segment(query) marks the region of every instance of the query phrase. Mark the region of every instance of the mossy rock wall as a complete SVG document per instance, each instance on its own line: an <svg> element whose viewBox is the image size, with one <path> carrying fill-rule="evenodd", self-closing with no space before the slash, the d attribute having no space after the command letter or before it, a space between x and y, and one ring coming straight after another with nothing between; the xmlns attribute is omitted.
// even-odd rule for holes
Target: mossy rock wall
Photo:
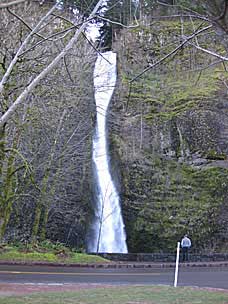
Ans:
<svg viewBox="0 0 228 304"><path fill-rule="evenodd" d="M131 82L133 78L151 63L155 62L169 52L178 44L182 26L180 21L158 21L152 25L143 25L131 30L123 30L120 38L115 44L115 49L118 54L118 68L119 80L112 107L112 118L110 122L110 128L111 152L115 161L113 167L119 166L121 173L122 184L121 193L123 212L126 227L129 252L169 252L175 250L176 244L186 232L190 235L193 244L192 251L222 251L228 248L228 130L228 100L224 80L227 76L226 67L222 64L212 64L214 59L203 54L190 46L185 47L174 57L146 73L135 81ZM199 37L198 43L214 49L223 54L224 50L216 40L216 36L212 34L210 37ZM185 23L184 28L189 35L192 31L191 23Z"/></svg>

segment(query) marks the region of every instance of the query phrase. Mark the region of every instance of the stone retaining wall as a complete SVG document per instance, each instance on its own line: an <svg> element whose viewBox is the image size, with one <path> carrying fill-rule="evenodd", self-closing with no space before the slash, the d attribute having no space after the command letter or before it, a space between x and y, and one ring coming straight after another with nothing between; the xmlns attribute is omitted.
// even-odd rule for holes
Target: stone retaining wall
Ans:
<svg viewBox="0 0 228 304"><path fill-rule="evenodd" d="M135 262L175 262L176 256L175 254L167 253L169 254L161 253L131 253L125 254L119 253L121 254L115 253L99 253L99 255L107 259L114 261ZM193 254L189 253L189 261L192 262L201 262L224 261L228 261L228 253L220 254L222 253L206 254ZM181 254L180 256L180 261L181 259Z"/></svg>

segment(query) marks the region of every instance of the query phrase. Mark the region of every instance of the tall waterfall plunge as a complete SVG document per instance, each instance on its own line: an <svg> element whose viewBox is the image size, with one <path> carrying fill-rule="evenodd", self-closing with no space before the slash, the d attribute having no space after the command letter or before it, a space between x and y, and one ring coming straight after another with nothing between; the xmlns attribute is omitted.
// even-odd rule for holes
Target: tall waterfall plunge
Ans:
<svg viewBox="0 0 228 304"><path fill-rule="evenodd" d="M97 113L97 119L96 132L93 141L93 159L95 170L97 195L96 196L96 212L93 227L93 235L88 244L88 251L93 252L122 253L127 253L126 237L124 225L121 212L120 200L109 170L109 164L107 152L106 123L106 117L108 106L114 90L116 81L116 54L110 51L98 56L95 66L94 73L94 79L95 97Z"/></svg>

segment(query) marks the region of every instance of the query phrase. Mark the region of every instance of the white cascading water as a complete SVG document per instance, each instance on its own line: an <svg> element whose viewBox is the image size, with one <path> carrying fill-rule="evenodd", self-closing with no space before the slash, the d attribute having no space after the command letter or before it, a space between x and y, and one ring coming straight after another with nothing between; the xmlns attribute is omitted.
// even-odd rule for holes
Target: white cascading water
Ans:
<svg viewBox="0 0 228 304"><path fill-rule="evenodd" d="M93 238L89 245L89 252L95 252L118 253L127 253L126 237L124 225L121 212L120 200L109 170L109 164L107 152L106 121L106 117L108 106L114 90L116 82L116 54L110 51L98 56L95 66L94 73L94 81L95 97L97 113L97 119L96 132L93 141L93 160L95 167L97 194L96 211L93 229L94 233Z"/></svg>

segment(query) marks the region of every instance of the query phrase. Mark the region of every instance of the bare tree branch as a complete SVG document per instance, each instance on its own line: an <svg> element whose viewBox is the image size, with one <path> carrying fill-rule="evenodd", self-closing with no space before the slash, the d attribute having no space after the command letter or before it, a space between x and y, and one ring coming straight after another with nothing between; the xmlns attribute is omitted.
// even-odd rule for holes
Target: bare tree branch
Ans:
<svg viewBox="0 0 228 304"><path fill-rule="evenodd" d="M82 23L75 25L71 22L63 17L59 16L58 17L60 18L67 21L71 24L74 25L66 29L56 33L52 34L40 41L35 44L20 54L19 57L23 56L26 53L32 50L37 46L48 40L52 40L50 39L53 38L62 34L70 32L70 31L78 28L82 25L84 21ZM82 33L82 34L84 37L97 53L100 55L107 61L100 52L94 45L91 41L92 40L88 39L85 33ZM91 18L90 22L92 20ZM59 39L63 37L58 38ZM52 15L54 15L53 13Z"/></svg>
<svg viewBox="0 0 228 304"><path fill-rule="evenodd" d="M66 58L67 57L63 56L63 59L66 70L69 78L72 83L74 83L74 82L73 78L72 78L69 70L67 65Z"/></svg>
<svg viewBox="0 0 228 304"><path fill-rule="evenodd" d="M25 2L29 0L14 0L16 1L7 2L9 3L4 3L0 4L0 9L7 8L11 6L12 6Z"/></svg>
<svg viewBox="0 0 228 304"><path fill-rule="evenodd" d="M87 41L91 46L104 60L108 61L102 54L95 46L94 43L92 43L90 39L88 39L85 33L82 33L82 34ZM73 25L73 23L69 20L61 16L54 13L52 15L57 17Z"/></svg>
<svg viewBox="0 0 228 304"><path fill-rule="evenodd" d="M160 64L167 59L178 52L179 50L183 48L183 46L198 35L202 33L203 32L207 31L207 30L212 28L212 25L208 25L210 26L205 27L202 29L195 32L190 36L185 38L185 40L169 53L163 57L159 60L152 64L137 75L132 79L131 78L130 83L134 82L136 80L142 76L145 73L149 70Z"/></svg>
<svg viewBox="0 0 228 304"><path fill-rule="evenodd" d="M172 8L174 7L179 8L192 13L197 16L199 16L204 17L197 12L191 9L190 8L183 5L177 4L178 5L171 4L173 5L169 4L166 3L162 2L161 2L158 0L157 1L157 2L160 6L161 5L169 7L173 7Z"/></svg>
<svg viewBox="0 0 228 304"><path fill-rule="evenodd" d="M7 7L7 11L22 22L30 31L34 31L33 30L21 17L14 12L12 11ZM46 38L38 33L33 33L39 37L42 37L40 38L44 39Z"/></svg>
<svg viewBox="0 0 228 304"><path fill-rule="evenodd" d="M109 22L109 23L118 25L124 28L129 28L127 29L134 28L135 28L139 26L138 21L136 25L125 25L119 22L114 21L98 15L96 15L96 18Z"/></svg>
<svg viewBox="0 0 228 304"><path fill-rule="evenodd" d="M214 52L201 47L198 45L188 41L188 45L189 44L193 46L199 50L208 54L217 58L221 59L223 61L228 61L228 57L225 57Z"/></svg>
<svg viewBox="0 0 228 304"><path fill-rule="evenodd" d="M95 7L91 13L88 19L84 22L64 48L47 67L29 84L10 107L4 114L0 119L0 127L2 127L9 119L14 113L19 105L25 100L28 95L38 84L45 76L53 70L53 69L59 62L64 56L73 46L77 41L80 35L84 30L90 21L95 15L104 0L99 0ZM49 15L51 13L53 9L49 11Z"/></svg>
<svg viewBox="0 0 228 304"><path fill-rule="evenodd" d="M214 19L214 21L218 21L219 20L224 19L225 15L226 16L228 8L228 0L224 0L224 8L222 12L218 17Z"/></svg>
<svg viewBox="0 0 228 304"><path fill-rule="evenodd" d="M55 4L49 11L38 23L35 27L28 35L19 48L16 54L11 62L9 66L0 83L0 93L3 91L4 87L4 85L7 81L11 73L13 68L17 62L19 57L19 56L30 39L39 29L41 25L49 16L54 10L55 10L56 6Z"/></svg>
<svg viewBox="0 0 228 304"><path fill-rule="evenodd" d="M61 34L63 34L71 31L72 30L77 28L78 26L79 25L75 25L71 27L56 33L52 34L40 41L39 41L29 48L27 49L19 55L19 57L23 56L26 53L32 50L39 45L48 40L51 40L51 38L58 36Z"/></svg>
<svg viewBox="0 0 228 304"><path fill-rule="evenodd" d="M157 20L165 19L180 18L178 17L187 18L193 18L202 20L207 22L211 22L211 20L205 16L203 16L195 14L173 14L175 15L159 16L150 16L150 18L154 20L159 19Z"/></svg>

